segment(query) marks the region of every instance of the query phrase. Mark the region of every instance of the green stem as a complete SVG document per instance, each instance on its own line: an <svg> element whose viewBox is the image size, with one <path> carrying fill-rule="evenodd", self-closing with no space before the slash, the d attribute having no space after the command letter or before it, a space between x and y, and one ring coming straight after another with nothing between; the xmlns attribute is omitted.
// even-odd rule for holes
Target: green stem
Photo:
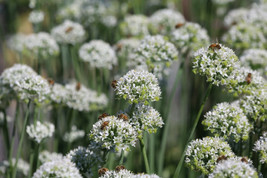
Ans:
<svg viewBox="0 0 267 178"><path fill-rule="evenodd" d="M119 165L123 165L124 157L124 150L122 150L121 153L120 158Z"/></svg>
<svg viewBox="0 0 267 178"><path fill-rule="evenodd" d="M189 143L192 139L196 128L198 124L200 117L204 108L206 102L210 93L212 88L212 84L210 83L208 87L207 91L203 100L200 108L196 118L193 126L189 137L187 141L187 143L184 150L178 165L175 172L174 177L174 178L178 178L182 167L183 165L185 155L187 147Z"/></svg>
<svg viewBox="0 0 267 178"><path fill-rule="evenodd" d="M141 149L143 156L144 161L146 170L146 173L150 174L150 170L148 160L145 146L144 141L142 138L139 138L139 142L140 142Z"/></svg>
<svg viewBox="0 0 267 178"><path fill-rule="evenodd" d="M30 168L31 172L31 174L30 172L31 177L36 170L38 166L38 162L39 158L38 160L39 155L40 145L39 143L35 143L34 154L33 161L31 165L31 170Z"/></svg>
<svg viewBox="0 0 267 178"><path fill-rule="evenodd" d="M155 136L156 135L152 134L148 137L150 137L149 150L149 163L151 170L151 172L154 172L154 168L155 156Z"/></svg>
<svg viewBox="0 0 267 178"><path fill-rule="evenodd" d="M26 131L26 128L29 117L30 104L31 102L29 101L27 108L26 115L25 115L23 127L22 132L20 138L18 149L16 157L15 166L14 164L14 169L12 171L12 178L15 178L16 176L17 167L18 161L19 158L21 153L23 140L24 140L24 136Z"/></svg>
<svg viewBox="0 0 267 178"><path fill-rule="evenodd" d="M179 81L181 74L182 71L179 70L182 69L184 62L181 62L181 63L178 68L176 75L175 83L174 84L172 88L171 93L168 100L169 101L166 108L167 108L165 114L165 119L166 117L163 133L159 156L158 165L158 174L161 175L162 175L164 160L165 152L167 143L168 131L169 131L170 119L168 119L169 113L170 113L171 105L172 101L173 101L176 90L178 86Z"/></svg>
<svg viewBox="0 0 267 178"><path fill-rule="evenodd" d="M9 155L10 149L10 141L8 129L8 125L6 111L5 109L2 110L4 118L3 132L5 143L7 154L8 155Z"/></svg>

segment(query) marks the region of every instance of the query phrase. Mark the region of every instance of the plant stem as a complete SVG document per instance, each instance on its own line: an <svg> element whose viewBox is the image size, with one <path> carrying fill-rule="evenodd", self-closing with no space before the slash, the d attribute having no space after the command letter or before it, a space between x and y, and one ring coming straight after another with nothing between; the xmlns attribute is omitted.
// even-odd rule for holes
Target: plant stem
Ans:
<svg viewBox="0 0 267 178"><path fill-rule="evenodd" d="M152 172L154 172L154 168L155 156L155 136L154 134L150 134L149 136L150 140L149 147L149 163L151 171Z"/></svg>
<svg viewBox="0 0 267 178"><path fill-rule="evenodd" d="M35 143L34 154L33 161L31 167L30 171L31 170L30 176L31 174L31 177L36 170L38 166L38 162L39 152L40 144L39 143Z"/></svg>
<svg viewBox="0 0 267 178"><path fill-rule="evenodd" d="M25 131L26 133L26 128L29 116L30 104L31 102L29 101L27 108L26 115L25 115L23 127L22 132L20 138L18 149L16 157L16 161L14 167L14 169L12 171L12 178L15 178L16 176L16 172L17 168L18 160L20 156L22 148L22 144L24 139Z"/></svg>
<svg viewBox="0 0 267 178"><path fill-rule="evenodd" d="M8 125L6 111L5 109L2 110L4 118L3 132L5 143L7 154L8 155L9 155L10 149L10 142L8 129Z"/></svg>
<svg viewBox="0 0 267 178"><path fill-rule="evenodd" d="M143 138L139 138L139 142L140 142L141 149L143 156L144 161L145 163L146 173L150 174L150 170L148 160L145 146Z"/></svg>
<svg viewBox="0 0 267 178"><path fill-rule="evenodd" d="M123 165L124 155L124 150L122 150L121 153L120 158L119 165Z"/></svg>
<svg viewBox="0 0 267 178"><path fill-rule="evenodd" d="M178 178L182 167L183 165L185 155L187 147L189 143L192 139L196 128L198 124L200 117L204 108L206 102L210 93L212 88L212 84L210 83L208 87L207 91L203 100L200 108L196 118L193 126L189 137L187 141L187 143L184 150L178 165L175 172L174 177L174 178Z"/></svg>

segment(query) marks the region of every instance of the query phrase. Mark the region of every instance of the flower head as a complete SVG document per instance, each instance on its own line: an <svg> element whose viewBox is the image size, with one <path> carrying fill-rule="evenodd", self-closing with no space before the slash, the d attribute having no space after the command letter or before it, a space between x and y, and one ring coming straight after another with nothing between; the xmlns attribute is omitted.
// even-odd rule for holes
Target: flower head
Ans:
<svg viewBox="0 0 267 178"><path fill-rule="evenodd" d="M69 20L65 20L63 23L53 28L51 32L52 35L58 43L65 44L70 44L75 45L75 44L83 42L85 39L85 31L83 27L78 23L73 22Z"/></svg>
<svg viewBox="0 0 267 178"><path fill-rule="evenodd" d="M122 58L124 60L128 60L127 62L127 66L128 65L133 66L129 64L131 63L131 62L130 58L131 60L134 56L135 50L139 45L140 44L140 40L133 38L125 38L127 39L122 39L116 43L115 47L114 45L115 50L117 53L118 58Z"/></svg>
<svg viewBox="0 0 267 178"><path fill-rule="evenodd" d="M227 140L231 138L233 138L236 143L240 140L247 140L249 136L250 131L252 127L242 109L237 105L231 104L225 102L223 103L217 104L213 109L205 114L205 119L202 123L206 128L208 130L216 136L218 136L222 137Z"/></svg>
<svg viewBox="0 0 267 178"><path fill-rule="evenodd" d="M128 121L118 118L114 116L108 116L103 118L94 124L92 129L89 135L90 139L96 142L101 144L103 148L114 150L114 151L119 152L123 150L125 151L129 151L130 150L130 146L135 146L135 143L137 139L137 134L135 130Z"/></svg>
<svg viewBox="0 0 267 178"><path fill-rule="evenodd" d="M18 160L17 167L17 171L21 173L26 177L27 177L30 169L30 165L25 161L19 158ZM4 160L1 165L1 162L0 165L0 175L4 177L5 174L6 176L7 170L11 168L10 163L8 160ZM12 167L14 167L15 166L16 158L12 158L11 161Z"/></svg>
<svg viewBox="0 0 267 178"><path fill-rule="evenodd" d="M134 175L132 172L126 169L125 169L118 171L119 172L115 171L109 170L104 173L104 174L99 177L100 178L132 178Z"/></svg>
<svg viewBox="0 0 267 178"><path fill-rule="evenodd" d="M45 150L39 153L39 159L42 164L46 162L50 162L54 160L58 160L63 159L63 155L59 153L54 152L50 152Z"/></svg>
<svg viewBox="0 0 267 178"><path fill-rule="evenodd" d="M205 174L208 174L212 172L216 166L217 160L220 156L231 157L235 156L234 155L228 143L219 138L210 137L206 137L202 139L197 139L190 142L188 148L187 146L185 161L188 166L192 169L194 170L198 170Z"/></svg>
<svg viewBox="0 0 267 178"><path fill-rule="evenodd" d="M22 53L22 52L24 48L24 46L23 46L26 36L26 35L19 33L16 34L11 36L10 36L7 41L7 46L12 50L13 50L18 53Z"/></svg>
<svg viewBox="0 0 267 178"><path fill-rule="evenodd" d="M151 31L155 32L153 33L158 33L163 35L167 35L176 28L174 26L180 23L184 23L185 21L185 20L181 13L178 12L171 9L162 9L157 11L150 17L149 23L150 22Z"/></svg>
<svg viewBox="0 0 267 178"><path fill-rule="evenodd" d="M89 62L91 67L102 68L112 69L114 64L115 66L117 63L117 58L115 52L108 43L105 42L101 40L92 40L92 41L83 45L82 46L79 51L79 55L82 60L86 62Z"/></svg>
<svg viewBox="0 0 267 178"><path fill-rule="evenodd" d="M76 126L74 125L71 127L71 131L64 134L63 139L65 141L70 143L73 142L78 139L84 137L85 133L83 130L78 130Z"/></svg>
<svg viewBox="0 0 267 178"><path fill-rule="evenodd" d="M259 152L260 154L260 161L262 164L266 164L267 162L267 132L264 132L263 134L255 144L253 149L255 152Z"/></svg>
<svg viewBox="0 0 267 178"><path fill-rule="evenodd" d="M31 12L29 16L29 21L34 24L36 24L41 23L44 19L44 12L39 10L35 10L31 11Z"/></svg>
<svg viewBox="0 0 267 178"><path fill-rule="evenodd" d="M54 125L50 123L46 122L40 123L42 122L38 121L34 124L30 124L32 125L27 126L26 131L31 139L35 140L38 144L39 143L44 139L50 137L52 137L53 133L55 129Z"/></svg>
<svg viewBox="0 0 267 178"><path fill-rule="evenodd" d="M157 101L160 99L161 91L158 82L157 78L152 74L146 71L140 71L132 70L118 80L116 85L115 88L116 95L124 99L129 101L131 103L138 103L142 102L146 104L149 102L153 101Z"/></svg>

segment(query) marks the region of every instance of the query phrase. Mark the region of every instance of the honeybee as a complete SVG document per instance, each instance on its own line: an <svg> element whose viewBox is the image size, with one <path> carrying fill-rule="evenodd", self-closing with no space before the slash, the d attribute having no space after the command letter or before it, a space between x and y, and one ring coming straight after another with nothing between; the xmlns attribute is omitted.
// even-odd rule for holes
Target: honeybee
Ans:
<svg viewBox="0 0 267 178"><path fill-rule="evenodd" d="M125 120L123 121L128 121L128 116L125 114L122 113L118 115L118 118Z"/></svg>
<svg viewBox="0 0 267 178"><path fill-rule="evenodd" d="M73 27L69 26L71 27L69 27L64 31L67 33L71 32L73 29Z"/></svg>
<svg viewBox="0 0 267 178"><path fill-rule="evenodd" d="M247 84L250 84L252 80L252 75L253 74L249 73L248 74L245 80L246 80Z"/></svg>
<svg viewBox="0 0 267 178"><path fill-rule="evenodd" d="M115 89L117 85L117 80L113 80L111 84L111 86Z"/></svg>
<svg viewBox="0 0 267 178"><path fill-rule="evenodd" d="M242 157L241 160L242 162L247 163L248 163L248 161L246 157Z"/></svg>
<svg viewBox="0 0 267 178"><path fill-rule="evenodd" d="M81 88L81 83L79 82L77 82L76 87L76 91L79 91Z"/></svg>
<svg viewBox="0 0 267 178"><path fill-rule="evenodd" d="M104 174L108 171L110 171L106 168L100 168L98 171L99 176L105 175Z"/></svg>
<svg viewBox="0 0 267 178"><path fill-rule="evenodd" d="M101 126L101 130L104 130L106 127L107 125L108 127L109 121L104 121L106 122L103 122Z"/></svg>
<svg viewBox="0 0 267 178"><path fill-rule="evenodd" d="M125 169L125 166L121 165L117 165L119 166L116 166L115 170L116 172L120 172L120 171Z"/></svg>
<svg viewBox="0 0 267 178"><path fill-rule="evenodd" d="M216 161L217 163L223 160L227 160L227 157L223 155L221 157L220 155Z"/></svg>
<svg viewBox="0 0 267 178"><path fill-rule="evenodd" d="M116 50L119 51L120 51L122 47L122 43L121 45L120 43L116 45Z"/></svg>
<svg viewBox="0 0 267 178"><path fill-rule="evenodd" d="M185 24L181 23L179 23L175 25L176 30L177 29L183 26Z"/></svg>
<svg viewBox="0 0 267 178"><path fill-rule="evenodd" d="M216 48L219 49L221 49L221 47L218 43L214 43L210 45L209 48L213 50Z"/></svg>
<svg viewBox="0 0 267 178"><path fill-rule="evenodd" d="M98 117L98 120L101 120L106 117L110 115L106 113L104 113L102 114Z"/></svg>
<svg viewBox="0 0 267 178"><path fill-rule="evenodd" d="M47 79L47 80L50 86L51 84L53 86L55 82L55 81L51 79Z"/></svg>

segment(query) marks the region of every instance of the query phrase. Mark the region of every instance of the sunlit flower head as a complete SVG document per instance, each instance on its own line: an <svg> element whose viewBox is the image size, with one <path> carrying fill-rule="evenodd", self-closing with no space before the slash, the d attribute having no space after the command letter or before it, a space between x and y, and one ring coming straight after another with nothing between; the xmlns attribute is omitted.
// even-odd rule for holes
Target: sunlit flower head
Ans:
<svg viewBox="0 0 267 178"><path fill-rule="evenodd" d="M267 132L264 132L262 136L259 139L254 145L253 151L254 150L255 152L259 152L260 156L260 160L261 164L266 164L267 162Z"/></svg>
<svg viewBox="0 0 267 178"><path fill-rule="evenodd" d="M36 123L32 124L28 126L27 125L26 131L30 138L39 143L46 138L52 137L53 133L54 133L55 129L54 125L48 122L44 122L36 121Z"/></svg>

